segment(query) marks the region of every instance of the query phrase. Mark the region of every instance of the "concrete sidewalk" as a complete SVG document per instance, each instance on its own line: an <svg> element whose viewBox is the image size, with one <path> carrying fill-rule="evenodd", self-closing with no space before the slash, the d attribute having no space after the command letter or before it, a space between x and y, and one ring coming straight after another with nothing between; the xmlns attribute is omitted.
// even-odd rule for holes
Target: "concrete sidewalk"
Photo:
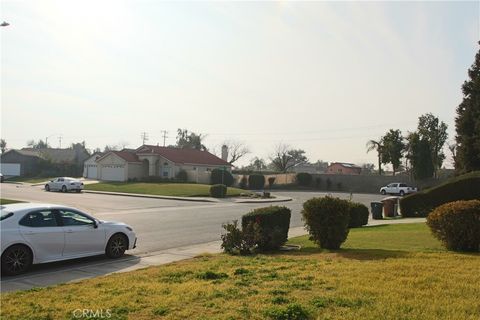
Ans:
<svg viewBox="0 0 480 320"><path fill-rule="evenodd" d="M95 277L136 270L152 266L162 265L181 260L190 259L202 254L208 253L213 254L221 252L221 241L215 241L206 243L164 250L136 256L128 256L113 261L102 256L57 263L43 265L39 265L35 271L19 276L2 278L0 285L1 292L8 292L22 290L27 290L36 287L45 287L70 282L75 282ZM389 224L418 223L425 222L425 219L419 218L405 218L407 219L389 220L370 220L368 226L372 226ZM300 236L307 234L306 230L302 227L295 227L289 229L289 238Z"/></svg>

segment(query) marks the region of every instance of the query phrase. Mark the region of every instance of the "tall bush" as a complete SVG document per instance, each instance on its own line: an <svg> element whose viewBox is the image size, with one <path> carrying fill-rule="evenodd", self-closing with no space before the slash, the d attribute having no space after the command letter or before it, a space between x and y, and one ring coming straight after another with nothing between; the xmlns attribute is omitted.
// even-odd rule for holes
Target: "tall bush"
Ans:
<svg viewBox="0 0 480 320"><path fill-rule="evenodd" d="M257 243L259 250L273 250L278 248L284 244L287 241L291 215L291 211L289 208L278 206L272 206L255 209L242 217L242 228L245 229L248 225L253 223L258 224L260 235Z"/></svg>
<svg viewBox="0 0 480 320"><path fill-rule="evenodd" d="M443 243L447 249L457 251L471 251L475 252L480 251L480 200L472 200L468 201L461 201L451 202L440 206L427 216L427 224L430 228L433 235Z"/></svg>
<svg viewBox="0 0 480 320"><path fill-rule="evenodd" d="M311 174L309 173L302 172L296 174L296 179L297 183L301 186L307 186L305 187L311 186L312 182L313 179Z"/></svg>
<svg viewBox="0 0 480 320"><path fill-rule="evenodd" d="M265 185L265 176L262 174L251 174L248 179L249 189L256 190L263 189Z"/></svg>
<svg viewBox="0 0 480 320"><path fill-rule="evenodd" d="M181 171L180 169L176 175L176 180L180 182L186 182L188 178L187 172L185 170L181 169Z"/></svg>
<svg viewBox="0 0 480 320"><path fill-rule="evenodd" d="M400 201L401 214L405 217L426 217L434 208L446 203L461 200L467 200L480 199L480 172L478 171L451 179L440 185L433 188L403 197Z"/></svg>
<svg viewBox="0 0 480 320"><path fill-rule="evenodd" d="M350 211L349 228L361 227L362 226L368 224L369 210L367 209L369 208L364 205L360 203L356 202L351 202L349 203L350 207Z"/></svg>
<svg viewBox="0 0 480 320"><path fill-rule="evenodd" d="M211 172L211 184L223 184L227 186L228 187L232 186L234 182L234 179L232 175L229 171L220 169L213 169Z"/></svg>
<svg viewBox="0 0 480 320"><path fill-rule="evenodd" d="M315 198L306 201L303 205L302 216L305 223L305 226L310 235L310 239L316 243L322 248L331 249L339 249L341 244L346 240L349 232L348 226L350 218L350 206L348 201L337 198L326 196L327 197Z"/></svg>

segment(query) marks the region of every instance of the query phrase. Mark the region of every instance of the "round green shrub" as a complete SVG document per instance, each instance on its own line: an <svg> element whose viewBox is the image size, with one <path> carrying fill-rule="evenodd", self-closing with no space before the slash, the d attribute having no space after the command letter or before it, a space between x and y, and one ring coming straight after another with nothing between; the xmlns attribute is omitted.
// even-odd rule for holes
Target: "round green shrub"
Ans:
<svg viewBox="0 0 480 320"><path fill-rule="evenodd" d="M256 243L260 251L265 251L278 249L281 246L287 241L291 215L291 211L289 208L282 206L268 206L270 207L257 208L242 216L242 227L244 231L248 225L254 223L259 225L259 236Z"/></svg>
<svg viewBox="0 0 480 320"><path fill-rule="evenodd" d="M259 190L264 188L265 184L265 176L262 174L251 174L250 176L249 174L248 181L249 189L255 190Z"/></svg>
<svg viewBox="0 0 480 320"><path fill-rule="evenodd" d="M350 218L350 206L348 200L343 200L329 196L324 197L308 199L303 205L302 216L305 223L305 226L310 235L310 239L316 243L322 248L331 249L339 249L341 244L346 240L349 230L348 226Z"/></svg>
<svg viewBox="0 0 480 320"><path fill-rule="evenodd" d="M369 210L367 209L369 208L364 205L360 203L356 202L351 202L350 205L350 213L349 228L361 227L362 226L368 224Z"/></svg>
<svg viewBox="0 0 480 320"><path fill-rule="evenodd" d="M216 198L223 198L226 196L227 192L227 186L220 184L215 184L210 187L210 196Z"/></svg>
<svg viewBox="0 0 480 320"><path fill-rule="evenodd" d="M480 251L480 200L472 200L468 201L458 201L447 203L436 208L427 216L427 223L433 235L443 243L448 250L459 251L471 251L476 252Z"/></svg>
<svg viewBox="0 0 480 320"><path fill-rule="evenodd" d="M313 179L312 175L310 173L306 173L302 172L296 174L296 179L297 183L301 186L307 186L305 187L311 186Z"/></svg>
<svg viewBox="0 0 480 320"><path fill-rule="evenodd" d="M211 177L210 177L212 186L213 185L218 184L223 184L227 186L228 187L232 186L234 182L234 179L232 175L229 171L220 169L213 169L211 172Z"/></svg>

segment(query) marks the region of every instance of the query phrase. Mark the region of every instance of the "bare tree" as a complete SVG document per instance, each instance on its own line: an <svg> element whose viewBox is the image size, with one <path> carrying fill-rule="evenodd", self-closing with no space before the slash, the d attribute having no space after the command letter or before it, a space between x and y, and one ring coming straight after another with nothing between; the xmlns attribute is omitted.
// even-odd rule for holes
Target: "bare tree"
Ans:
<svg viewBox="0 0 480 320"><path fill-rule="evenodd" d="M250 151L248 147L244 142L235 140L228 140L223 142L222 147L223 145L227 146L228 150L228 158L227 163L228 161L231 165L232 164L241 158L250 153Z"/></svg>
<svg viewBox="0 0 480 320"><path fill-rule="evenodd" d="M300 164L307 162L307 158L305 155L305 151L300 149L293 149L288 145L281 143L277 145L273 155L270 157L273 167L277 170L282 172L286 172L293 167Z"/></svg>

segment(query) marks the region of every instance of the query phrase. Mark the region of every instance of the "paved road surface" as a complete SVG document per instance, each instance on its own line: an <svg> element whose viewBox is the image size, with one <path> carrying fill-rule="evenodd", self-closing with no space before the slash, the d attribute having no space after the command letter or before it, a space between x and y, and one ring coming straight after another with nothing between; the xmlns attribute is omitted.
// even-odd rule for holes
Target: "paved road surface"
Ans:
<svg viewBox="0 0 480 320"><path fill-rule="evenodd" d="M75 207L92 214L101 220L115 220L125 222L133 227L138 237L138 246L131 254L145 253L179 247L203 243L218 240L222 231L221 224L236 219L240 219L242 215L255 208L265 206L269 204L238 204L227 200L220 203L207 203L157 199L104 195L84 193L70 193L46 192L40 187L3 183L0 190L2 198L60 204ZM300 214L302 203L311 197L325 195L325 193L315 192L290 192L275 192L275 194L292 197L293 201L277 204L286 206L292 209L291 227L303 226ZM353 200L361 202L369 206L370 201L377 201L381 199L382 195L354 194ZM349 194L343 193L333 194L343 198L348 198Z"/></svg>

